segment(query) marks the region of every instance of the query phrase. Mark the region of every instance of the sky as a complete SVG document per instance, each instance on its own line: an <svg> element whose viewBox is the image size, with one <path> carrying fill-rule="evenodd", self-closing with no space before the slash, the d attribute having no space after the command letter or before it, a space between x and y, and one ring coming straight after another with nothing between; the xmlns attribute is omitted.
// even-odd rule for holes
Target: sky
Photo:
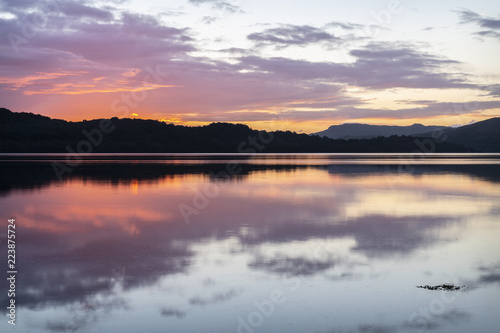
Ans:
<svg viewBox="0 0 500 333"><path fill-rule="evenodd" d="M16 112L29 112L71 121L115 117L144 118L191 126L220 122L244 123L255 129L282 130L310 133L323 130L334 124L355 123L406 125L417 123L428 125L458 125L500 116L500 6L497 1L359 0L344 1L324 0L168 0L111 0L107 1L27 0L0 0L0 106Z"/></svg>

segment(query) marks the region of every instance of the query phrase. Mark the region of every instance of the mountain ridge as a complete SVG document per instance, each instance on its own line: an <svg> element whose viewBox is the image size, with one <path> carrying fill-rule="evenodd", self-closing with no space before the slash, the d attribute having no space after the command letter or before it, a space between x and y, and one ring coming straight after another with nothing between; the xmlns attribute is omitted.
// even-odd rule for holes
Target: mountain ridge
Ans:
<svg viewBox="0 0 500 333"><path fill-rule="evenodd" d="M412 135L445 129L445 126L427 126L417 123L407 126L376 125L372 125L359 123L346 123L339 125L333 125L323 131L312 133L312 135L325 136L334 139L366 139L378 137L389 137L393 135Z"/></svg>
<svg viewBox="0 0 500 333"><path fill-rule="evenodd" d="M500 152L500 117L496 117L476 122L456 128L444 128L440 134L442 137L444 142L458 144L468 148L473 149L479 152ZM428 132L416 134L420 137L433 137L434 132Z"/></svg>
<svg viewBox="0 0 500 333"><path fill-rule="evenodd" d="M421 152L421 144L417 138L410 136L400 136L380 137L369 139L332 139L315 135L301 134L289 131L277 131L271 132L255 130L244 124L218 123L195 127L169 124L155 120L120 118L86 120L78 122L72 122L24 112L18 113L0 107L0 153L64 153L68 152L79 153L195 153L397 153ZM449 140L436 145L435 152L473 152L478 150L472 145L466 146ZM430 133L425 133L422 137L428 139Z"/></svg>

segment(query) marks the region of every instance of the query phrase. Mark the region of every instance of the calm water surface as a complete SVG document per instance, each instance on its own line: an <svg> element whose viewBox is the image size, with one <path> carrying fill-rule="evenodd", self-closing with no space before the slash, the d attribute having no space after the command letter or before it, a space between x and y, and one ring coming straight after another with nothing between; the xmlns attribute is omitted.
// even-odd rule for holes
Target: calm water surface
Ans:
<svg viewBox="0 0 500 333"><path fill-rule="evenodd" d="M407 155L267 155L258 157L223 155L135 155L88 157L58 180L51 163L65 161L65 155L2 156L0 181L1 242L4 253L0 268L6 276L6 251L7 218L16 218L17 256L16 327L7 324L7 285L4 278L0 293L2 309L0 332L235 332L239 333L266 332L497 332L500 322L500 162L498 155L434 155L426 158ZM467 286L462 291L433 291L415 288L420 285L439 285L445 283Z"/></svg>

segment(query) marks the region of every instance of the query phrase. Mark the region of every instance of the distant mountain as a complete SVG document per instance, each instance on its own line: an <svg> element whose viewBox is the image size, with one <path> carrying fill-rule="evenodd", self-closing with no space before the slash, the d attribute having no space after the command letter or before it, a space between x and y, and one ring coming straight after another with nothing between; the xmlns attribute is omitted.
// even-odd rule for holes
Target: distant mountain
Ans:
<svg viewBox="0 0 500 333"><path fill-rule="evenodd" d="M0 108L0 152L7 153L72 152L77 153L93 152L98 153L257 153L307 153L332 152L343 153L382 152L412 152L420 149L414 137L408 136L353 140L334 139L286 131L267 132L254 130L243 124L217 123L196 127L179 126L154 120L118 118L92 120L77 122L70 122L28 113L16 113L9 110ZM443 143L436 146L436 152L465 152L470 150L460 145L452 143Z"/></svg>
<svg viewBox="0 0 500 333"><path fill-rule="evenodd" d="M312 134L322 137L325 136L334 139L362 139L375 138L380 136L383 137L389 137L393 135L406 136L438 130L446 128L442 126L425 126L421 124L414 124L410 126L394 126L378 125L358 124L354 123L350 124L335 125L331 126L326 130Z"/></svg>
<svg viewBox="0 0 500 333"><path fill-rule="evenodd" d="M474 123L456 128L447 128L443 130L443 139L446 138L445 143L455 143L479 152L500 152L500 117L497 117ZM433 133L431 131L426 133L421 133L416 135L420 137L431 137Z"/></svg>

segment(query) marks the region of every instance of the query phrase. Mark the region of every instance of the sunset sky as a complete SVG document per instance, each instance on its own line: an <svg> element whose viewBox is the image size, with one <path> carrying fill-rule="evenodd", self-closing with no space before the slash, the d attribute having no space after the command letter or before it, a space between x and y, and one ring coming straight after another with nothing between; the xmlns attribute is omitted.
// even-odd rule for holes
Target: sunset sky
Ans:
<svg viewBox="0 0 500 333"><path fill-rule="evenodd" d="M500 7L497 1L487 0L464 1L396 0L358 0L344 1L322 0L295 1L269 0L120 0L98 1L30 0L0 0L0 106L19 112L30 112L72 121L116 116L155 119L177 124L198 125L219 121L244 123L256 129L279 130L287 129L308 133L324 130L330 125L348 122L407 125L418 122L428 125L464 124L500 115Z"/></svg>

